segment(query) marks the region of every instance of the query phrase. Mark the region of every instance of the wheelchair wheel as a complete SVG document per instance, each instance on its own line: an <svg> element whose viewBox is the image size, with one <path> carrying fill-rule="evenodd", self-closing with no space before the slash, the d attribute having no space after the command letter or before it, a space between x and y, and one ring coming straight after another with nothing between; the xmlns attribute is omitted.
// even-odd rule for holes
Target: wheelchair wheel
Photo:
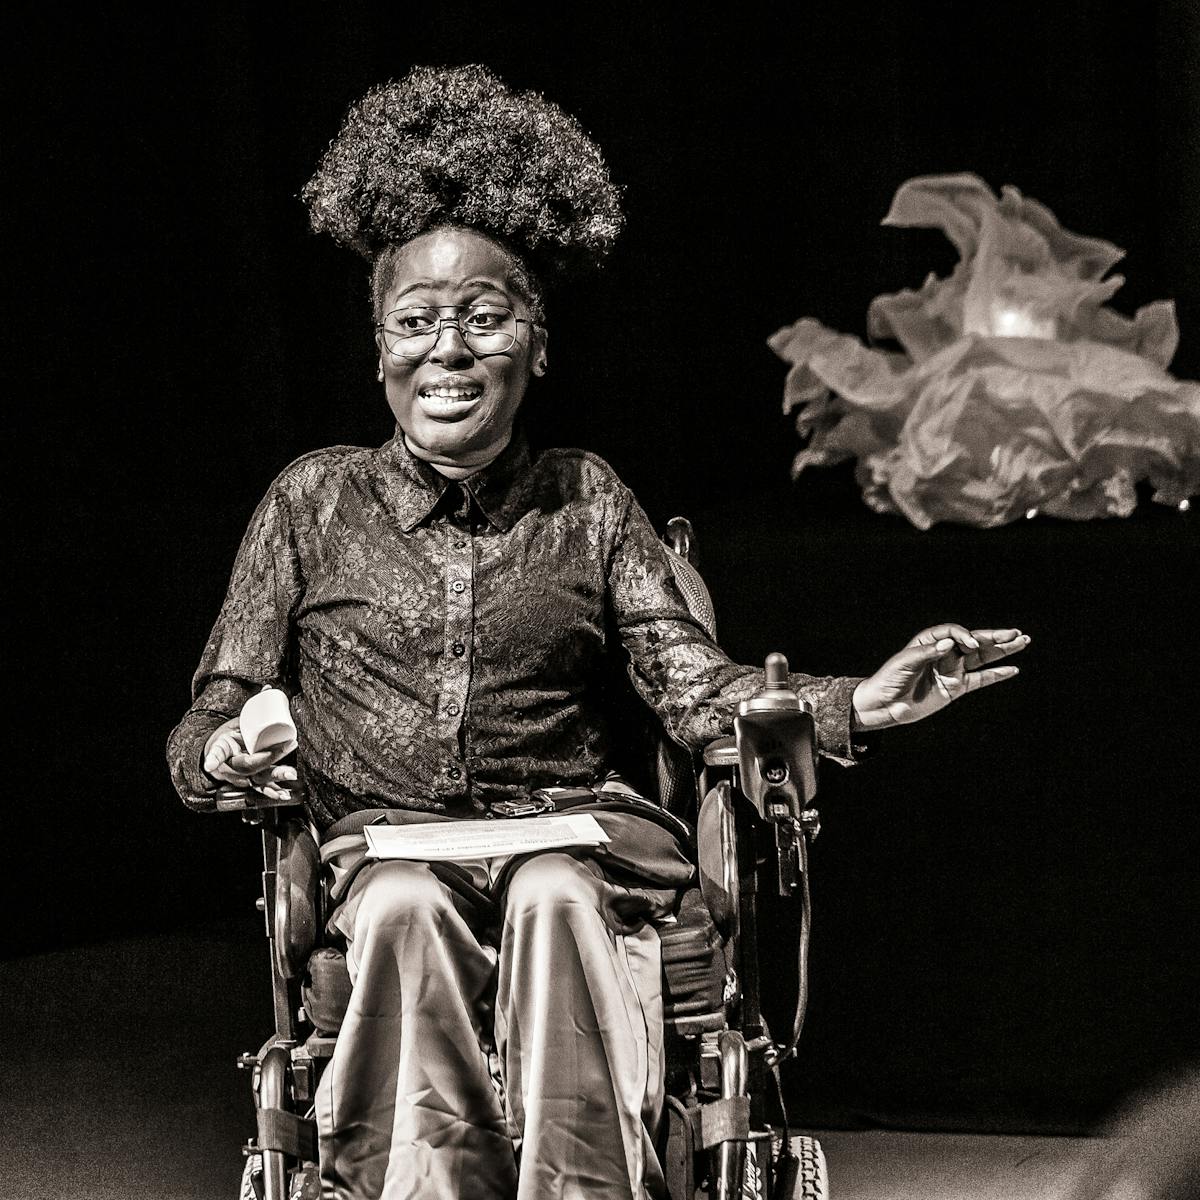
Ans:
<svg viewBox="0 0 1200 1200"><path fill-rule="evenodd" d="M238 1200L261 1200L262 1160L260 1154L251 1154L246 1156L245 1163L238 1196Z"/></svg>
<svg viewBox="0 0 1200 1200"><path fill-rule="evenodd" d="M262 1169L262 1155L255 1153L247 1156L240 1187L238 1200L262 1200L263 1194ZM292 1173L289 1182L289 1200L316 1200L319 1196L319 1180L315 1167L308 1165Z"/></svg>
<svg viewBox="0 0 1200 1200"><path fill-rule="evenodd" d="M793 1194L794 1200L829 1200L829 1186L827 1168L823 1151L818 1140L808 1136L796 1136L791 1139L791 1150L798 1160L798 1168Z"/></svg>

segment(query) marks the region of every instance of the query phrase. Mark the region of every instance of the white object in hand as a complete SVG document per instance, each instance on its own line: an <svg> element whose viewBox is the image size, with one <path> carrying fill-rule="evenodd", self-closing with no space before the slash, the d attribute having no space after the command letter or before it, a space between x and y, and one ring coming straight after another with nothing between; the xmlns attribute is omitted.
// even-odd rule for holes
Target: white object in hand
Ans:
<svg viewBox="0 0 1200 1200"><path fill-rule="evenodd" d="M288 697L282 690L275 688L266 688L245 702L239 717L240 729L247 753L252 754L269 750L284 755L295 749L297 745L297 731L291 716Z"/></svg>

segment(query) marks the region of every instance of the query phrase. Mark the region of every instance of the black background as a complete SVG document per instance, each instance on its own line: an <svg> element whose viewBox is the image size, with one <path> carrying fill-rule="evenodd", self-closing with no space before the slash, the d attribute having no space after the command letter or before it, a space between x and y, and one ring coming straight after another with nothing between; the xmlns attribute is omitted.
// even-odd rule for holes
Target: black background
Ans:
<svg viewBox="0 0 1200 1200"><path fill-rule="evenodd" d="M866 510L845 468L787 481L796 439L780 408L784 370L763 341L802 314L861 335L869 299L950 269L955 256L938 233L880 229L894 188L914 174L967 170L1045 201L1069 229L1110 239L1128 250L1118 308L1174 297L1183 333L1175 373L1200 376L1200 36L1194 4L1017 3L738 6L722 16L695 6L378 5L119 8L80 14L40 5L9 18L5 206L12 297L5 338L17 359L8 400L15 609L8 626L10 702L6 940L12 954L238 916L254 938L255 844L234 819L194 817L175 800L162 759L248 515L272 477L298 453L333 443L379 444L391 422L375 381L364 264L308 232L297 194L353 98L416 63L485 61L515 86L537 88L577 116L602 146L626 198L629 229L603 276L560 298L551 311L551 373L529 397L529 424L540 443L582 445L608 458L659 523L680 509L694 518L726 648L743 662L782 648L799 670L864 674L930 621L1020 625L1034 636L1020 678L888 739L870 764L823 774L825 830L815 850L814 993L802 1067L789 1079L805 1117L951 1128L1079 1129L1132 1085L1198 1051L1196 722L1195 517L1144 504L1130 520L1076 524L1039 519L992 532L942 526L926 533ZM723 329L695 334L687 316L696 304L731 314ZM248 1043L270 1016L266 993L245 1015Z"/></svg>

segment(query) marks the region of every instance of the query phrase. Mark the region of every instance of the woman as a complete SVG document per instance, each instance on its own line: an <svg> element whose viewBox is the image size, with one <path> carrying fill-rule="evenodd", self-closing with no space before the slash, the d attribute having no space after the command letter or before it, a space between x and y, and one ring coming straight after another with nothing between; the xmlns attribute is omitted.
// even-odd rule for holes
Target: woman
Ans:
<svg viewBox="0 0 1200 1200"><path fill-rule="evenodd" d="M416 69L402 81L376 89L354 108L305 193L314 224L371 259L379 377L398 427L382 449L340 447L308 454L282 472L253 517L194 683L194 703L168 745L176 784L187 803L206 808L221 783L272 791L299 777L340 886L334 924L345 938L354 994L318 1098L323 1194L330 1197L639 1197L664 1194L652 1141L663 1103L657 918L668 914L689 867L628 863L619 883L599 858L551 852L524 861L498 889L477 866L448 875L418 863L362 863L362 826L381 811L469 818L540 785L593 783L614 759L601 685L614 658L670 735L694 748L727 731L737 702L761 686L761 672L731 663L689 616L657 537L633 497L601 459L570 449L533 456L515 423L526 385L548 367L543 287L606 253L622 220L600 153L573 120L535 94L514 94L484 68ZM852 733L921 718L961 694L1015 674L1015 667L984 665L1025 647L1020 632L941 626L925 631L867 680L793 676L793 686L816 705L820 750L843 761L853 760ZM290 692L300 742L295 768L244 750L236 726L241 704L266 683ZM504 1101L488 1071L493 1045Z"/></svg>

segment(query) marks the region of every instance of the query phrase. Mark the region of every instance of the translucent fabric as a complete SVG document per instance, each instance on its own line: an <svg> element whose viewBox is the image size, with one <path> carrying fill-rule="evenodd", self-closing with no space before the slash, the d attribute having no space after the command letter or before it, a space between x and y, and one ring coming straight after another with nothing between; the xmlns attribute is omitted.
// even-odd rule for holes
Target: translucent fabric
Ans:
<svg viewBox="0 0 1200 1200"><path fill-rule="evenodd" d="M854 458L865 502L876 511L900 513L922 530L942 520L992 528L1036 510L1072 519L1130 515L1136 503L1136 484L1148 479L1158 502L1175 505L1200 490L1200 383L1176 380L1166 370L1179 341L1173 303L1147 304L1130 319L1105 306L1124 279L1104 276L1124 253L1108 242L1064 231L1048 208L1006 186L998 200L980 178L964 174L915 178L899 188L884 224L942 228L961 257L950 277L929 276L921 288L877 297L868 308L867 329L871 341L894 343L899 349L876 348L806 317L774 334L768 343L790 366L783 403L808 443L793 462L793 473Z"/></svg>

